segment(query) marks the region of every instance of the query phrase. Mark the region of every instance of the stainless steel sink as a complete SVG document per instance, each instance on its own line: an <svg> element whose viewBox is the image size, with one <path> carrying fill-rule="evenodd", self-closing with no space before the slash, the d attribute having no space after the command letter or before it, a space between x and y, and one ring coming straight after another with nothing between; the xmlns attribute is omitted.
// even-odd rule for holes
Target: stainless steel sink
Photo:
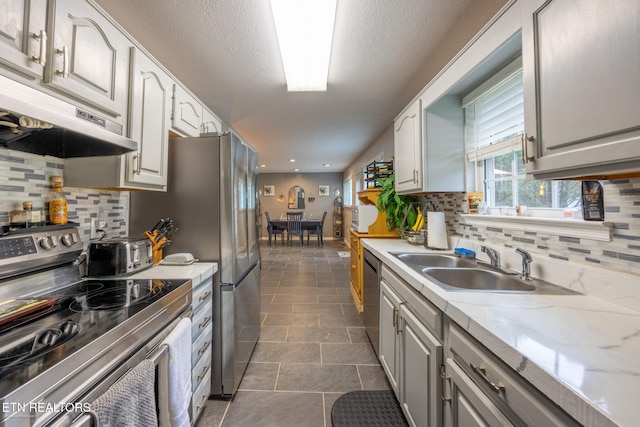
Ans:
<svg viewBox="0 0 640 427"><path fill-rule="evenodd" d="M394 253L392 254L405 263L422 267L433 267L456 268L474 268L478 265L473 261L466 260L455 256L440 254L407 253L406 253Z"/></svg>
<svg viewBox="0 0 640 427"><path fill-rule="evenodd" d="M531 283L520 279L515 276L505 274L494 271L479 269L461 269L439 268L426 268L422 270L423 274L445 286L463 289L491 291L523 291L528 292L536 290L536 287Z"/></svg>
<svg viewBox="0 0 640 427"><path fill-rule="evenodd" d="M412 269L420 273L429 280L448 291L465 291L511 293L528 293L561 295L570 294L577 294L579 293L538 279L524 280L514 273L509 273L480 262L443 254L399 253L391 253Z"/></svg>

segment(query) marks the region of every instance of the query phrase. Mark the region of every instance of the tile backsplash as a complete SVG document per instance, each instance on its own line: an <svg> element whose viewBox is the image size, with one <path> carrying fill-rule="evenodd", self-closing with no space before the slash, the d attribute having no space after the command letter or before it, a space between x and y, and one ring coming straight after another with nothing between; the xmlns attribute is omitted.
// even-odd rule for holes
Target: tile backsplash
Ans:
<svg viewBox="0 0 640 427"><path fill-rule="evenodd" d="M493 246L510 250L520 247L533 253L557 260L577 263L636 275L640 275L640 178L632 178L607 181L602 181L604 190L605 221L613 224L612 241L604 242L559 235L548 234L537 232L511 230L498 224L490 227L479 227L466 224L461 214L467 211L466 193L441 193L422 196L434 203L438 209L445 212L448 231L449 235L473 241L489 243Z"/></svg>
<svg viewBox="0 0 640 427"><path fill-rule="evenodd" d="M51 177L56 175L63 176L64 166L64 160L54 157L37 155L0 148L0 225L9 225L9 212L13 210L21 210L23 201L32 201L35 207L46 207L47 194L52 190ZM126 236L128 228L129 192L125 191L113 191L70 187L64 186L64 193L68 201L69 221L78 223L82 240L87 243L90 237L91 219L99 217L107 222L106 232L108 238Z"/></svg>

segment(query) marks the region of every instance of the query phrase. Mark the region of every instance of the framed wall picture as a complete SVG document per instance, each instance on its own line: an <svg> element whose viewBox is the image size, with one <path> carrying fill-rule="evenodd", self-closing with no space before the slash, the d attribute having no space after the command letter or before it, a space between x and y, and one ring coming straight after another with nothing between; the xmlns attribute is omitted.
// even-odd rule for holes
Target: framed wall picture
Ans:
<svg viewBox="0 0 640 427"><path fill-rule="evenodd" d="M275 186L273 185L265 185L263 188L263 195L266 196L275 196Z"/></svg>
<svg viewBox="0 0 640 427"><path fill-rule="evenodd" d="M328 185L319 185L319 188L318 195L322 197L328 197L330 194L330 186Z"/></svg>

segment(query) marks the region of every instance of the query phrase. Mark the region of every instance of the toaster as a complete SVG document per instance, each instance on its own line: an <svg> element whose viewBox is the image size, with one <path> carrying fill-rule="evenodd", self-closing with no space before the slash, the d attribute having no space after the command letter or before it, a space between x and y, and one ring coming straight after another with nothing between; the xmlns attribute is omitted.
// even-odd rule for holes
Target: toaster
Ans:
<svg viewBox="0 0 640 427"><path fill-rule="evenodd" d="M116 238L90 242L87 251L87 274L90 276L113 276L130 274L144 269L153 266L153 253L151 241L147 238Z"/></svg>

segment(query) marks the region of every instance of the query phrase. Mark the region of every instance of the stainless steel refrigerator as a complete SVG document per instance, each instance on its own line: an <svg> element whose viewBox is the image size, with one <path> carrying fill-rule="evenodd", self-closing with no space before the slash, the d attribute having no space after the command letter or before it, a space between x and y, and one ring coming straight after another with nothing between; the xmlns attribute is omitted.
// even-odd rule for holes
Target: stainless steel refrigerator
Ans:
<svg viewBox="0 0 640 427"><path fill-rule="evenodd" d="M170 138L169 146L168 192L132 192L130 198L130 235L137 235L152 227L161 218L171 218L178 229L171 244L165 248L165 254L189 252L201 261L218 262L219 269L214 278L212 396L231 396L235 394L256 344L260 331L260 275L259 271L257 167L258 161L256 152L235 134L230 132L222 134L205 134L197 138Z"/></svg>

